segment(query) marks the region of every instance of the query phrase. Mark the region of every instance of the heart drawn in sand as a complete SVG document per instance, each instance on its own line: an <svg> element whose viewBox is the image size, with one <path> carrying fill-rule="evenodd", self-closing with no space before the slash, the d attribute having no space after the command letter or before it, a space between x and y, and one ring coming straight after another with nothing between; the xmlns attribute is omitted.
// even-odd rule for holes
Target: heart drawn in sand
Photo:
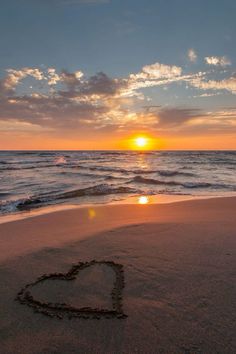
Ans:
<svg viewBox="0 0 236 354"><path fill-rule="evenodd" d="M67 317L70 319L74 317L87 319L92 318L98 319L103 318L118 318L120 319L128 317L123 313L122 306L122 293L124 286L124 275L123 266L112 261L99 261L93 260L89 262L80 262L77 264L72 266L70 270L66 273L60 273L44 274L33 282L28 284L18 292L16 300L34 309L35 312L41 313L50 317L55 317L61 319ZM115 277L113 288L111 292L112 307L110 309L106 309L93 307L82 307L78 308L65 303L59 303L43 302L34 297L33 296L31 291L34 286L40 283L45 282L48 280L63 280L69 282L75 280L79 273L83 270L94 265L105 265L113 270Z"/></svg>

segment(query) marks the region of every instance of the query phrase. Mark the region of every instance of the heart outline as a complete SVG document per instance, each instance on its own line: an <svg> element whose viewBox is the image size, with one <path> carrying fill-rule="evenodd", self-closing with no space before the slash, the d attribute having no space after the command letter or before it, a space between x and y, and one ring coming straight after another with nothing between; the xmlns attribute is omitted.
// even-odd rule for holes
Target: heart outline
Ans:
<svg viewBox="0 0 236 354"><path fill-rule="evenodd" d="M106 318L115 318L122 319L128 317L123 313L122 299L123 301L122 292L125 284L124 279L124 274L123 265L110 261L101 260L103 261L92 260L88 262L79 262L71 267L67 273L58 273L44 274L36 279L35 281L24 286L18 293L16 297L17 301L34 309L34 312L41 313L50 317L56 317L60 319L67 317L70 319L74 317L87 319L91 318L95 319ZM56 279L70 281L75 280L80 271L93 265L105 265L111 268L115 274L115 279L113 284L113 288L111 292L112 308L108 309L88 307L82 307L80 308L74 307L65 303L56 303L42 302L34 298L31 294L29 289L34 287L35 285L50 279Z"/></svg>

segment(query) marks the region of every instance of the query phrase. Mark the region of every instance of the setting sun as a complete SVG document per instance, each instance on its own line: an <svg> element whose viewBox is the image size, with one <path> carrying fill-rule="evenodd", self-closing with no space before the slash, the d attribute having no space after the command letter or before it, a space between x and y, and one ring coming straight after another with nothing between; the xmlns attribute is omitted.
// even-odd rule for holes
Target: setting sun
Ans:
<svg viewBox="0 0 236 354"><path fill-rule="evenodd" d="M141 148L142 147L146 147L148 143L148 139L144 137L137 137L135 140L135 144L139 147Z"/></svg>
<svg viewBox="0 0 236 354"><path fill-rule="evenodd" d="M154 148L155 142L154 144L154 139L146 135L136 135L129 139L130 144L130 148L136 150L149 150L153 148Z"/></svg>
<svg viewBox="0 0 236 354"><path fill-rule="evenodd" d="M163 143L161 139L150 135L147 133L136 133L136 134L129 136L128 136L120 141L119 148L130 150L128 149L140 151L153 150L159 149L162 147Z"/></svg>
<svg viewBox="0 0 236 354"><path fill-rule="evenodd" d="M138 199L138 203L141 204L148 204L149 202L149 198L146 196L140 196Z"/></svg>

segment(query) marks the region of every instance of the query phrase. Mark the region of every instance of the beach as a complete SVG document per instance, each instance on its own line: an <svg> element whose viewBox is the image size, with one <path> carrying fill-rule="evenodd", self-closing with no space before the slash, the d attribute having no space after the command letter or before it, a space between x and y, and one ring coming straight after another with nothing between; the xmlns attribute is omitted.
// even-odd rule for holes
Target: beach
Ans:
<svg viewBox="0 0 236 354"><path fill-rule="evenodd" d="M141 205L129 204L94 206L58 211L0 224L0 293L0 353L8 354L17 353L138 353L191 354L236 353L235 333L236 329L236 260L235 256L236 246L236 197L224 197L163 204ZM122 316L106 317L98 313L82 317L71 315L69 310L62 312L55 310L55 315L49 316L33 306L29 306L30 302L21 303L16 295L29 284L35 284L28 287L31 296L42 304L54 304L63 303L72 308L111 309L112 303L111 292L118 273L113 272L113 264L122 267L124 279L123 287L118 284ZM70 279L67 275L71 268L79 262L90 262L86 268L79 271L75 279ZM33 283L45 274L49 275L39 283Z"/></svg>

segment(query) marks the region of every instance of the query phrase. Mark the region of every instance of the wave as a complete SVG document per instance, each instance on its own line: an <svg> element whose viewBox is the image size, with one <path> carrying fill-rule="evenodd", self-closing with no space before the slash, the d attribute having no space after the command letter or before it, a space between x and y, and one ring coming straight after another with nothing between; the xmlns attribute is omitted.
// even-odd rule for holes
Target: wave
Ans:
<svg viewBox="0 0 236 354"><path fill-rule="evenodd" d="M129 170L128 172L134 173L137 174L152 174L156 173L160 175L161 176L166 177L181 176L192 177L196 176L195 174L187 172L183 172L176 170L147 170L138 169L134 170Z"/></svg>
<svg viewBox="0 0 236 354"><path fill-rule="evenodd" d="M206 182L185 182L169 181L165 181L154 179L149 178L145 178L141 176L136 176L129 182L141 183L145 184L160 185L176 186L180 186L186 188L226 188L230 187L223 184L213 184Z"/></svg>
<svg viewBox="0 0 236 354"><path fill-rule="evenodd" d="M6 192L0 192L0 198L3 197L5 197L10 195L13 193L9 192L5 191Z"/></svg>
<svg viewBox="0 0 236 354"><path fill-rule="evenodd" d="M98 174L90 173L86 173L75 171L62 171L61 170L60 175L72 176L72 177L76 176L77 177L82 177L99 178L108 178L111 176Z"/></svg>
<svg viewBox="0 0 236 354"><path fill-rule="evenodd" d="M183 172L176 170L161 170L151 169L147 170L141 169L126 169L117 167L101 166L87 165L89 166L79 165L74 165L72 166L68 166L74 168L88 169L92 171L113 172L123 173L144 174L152 174L157 173L161 176L171 177L174 176L178 176L176 175L190 177L197 176L193 173L187 172Z"/></svg>
<svg viewBox="0 0 236 354"><path fill-rule="evenodd" d="M46 165L38 165L34 166L16 167L10 167L0 168L0 171L13 171L26 170L36 169L52 167L62 166L58 164L48 164Z"/></svg>
<svg viewBox="0 0 236 354"><path fill-rule="evenodd" d="M3 161L3 167L0 167L0 171L9 171L28 170L42 168L58 167L62 167L68 169L80 169L92 171L106 172L126 174L128 173L137 174L153 174L157 173L161 176L166 177L182 176L191 177L196 176L195 174L186 172L182 172L177 170L161 170L151 169L147 170L139 169L126 169L118 167L101 166L91 165L86 166L86 165L69 164L63 163L61 164L51 163L51 161L31 161L24 162L27 164L31 164L31 166L10 166L16 163L11 162L7 163ZM99 175L93 176L96 177L100 177ZM67 173L66 171L62 172L63 173ZM49 162L46 165L45 162ZM44 163L41 166L40 163ZM0 163L1 165L1 160Z"/></svg>
<svg viewBox="0 0 236 354"><path fill-rule="evenodd" d="M131 182L147 184L160 185L178 185L178 182L170 181L165 181L167 182L159 180L150 178L145 178L141 176L138 176L134 177L131 181Z"/></svg>
<svg viewBox="0 0 236 354"><path fill-rule="evenodd" d="M15 165L19 165L23 164L24 165L29 165L27 164L33 165L39 163L52 163L52 160L50 159L44 160L46 159L42 159L38 160L20 160L16 161L12 160L4 161L6 160L0 161L0 164Z"/></svg>
<svg viewBox="0 0 236 354"><path fill-rule="evenodd" d="M236 152L175 152L171 151L161 152L150 152L146 158L141 152L107 151L24 151L12 152L6 151L0 152L0 214L31 208L39 207L49 204L70 203L74 201L79 204L87 203L87 195L91 195L90 202L94 202L105 199L117 199L117 193L129 193L120 197L140 193L151 194L164 194L217 195L236 191L236 184L234 178L234 172L236 164ZM106 195L111 195L105 198L99 196ZM142 155L142 160L138 159Z"/></svg>
<svg viewBox="0 0 236 354"><path fill-rule="evenodd" d="M71 167L76 168L87 169L93 171L111 172L116 172L125 173L130 172L125 169L124 169L117 167L118 168L114 167L100 166L87 165L89 166L79 165L71 166Z"/></svg>
<svg viewBox="0 0 236 354"><path fill-rule="evenodd" d="M17 205L17 210L23 210L27 209L41 206L43 204L59 200L63 200L76 198L86 196L101 196L113 194L127 194L138 193L137 189L132 188L125 186L120 186L116 187L106 184L98 185L81 189L78 189L62 193L51 195L31 197L31 198L20 201Z"/></svg>
<svg viewBox="0 0 236 354"><path fill-rule="evenodd" d="M183 172L176 170L161 170L157 171L159 174L161 176L169 177L178 176L195 177L196 175L196 174L188 172Z"/></svg>

